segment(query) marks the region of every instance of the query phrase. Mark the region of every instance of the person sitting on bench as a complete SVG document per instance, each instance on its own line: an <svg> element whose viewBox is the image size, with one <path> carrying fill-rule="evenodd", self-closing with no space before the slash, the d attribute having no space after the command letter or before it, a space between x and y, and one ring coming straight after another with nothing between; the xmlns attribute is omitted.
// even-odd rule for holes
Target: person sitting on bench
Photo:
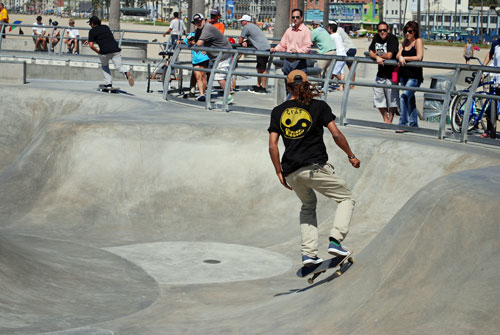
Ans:
<svg viewBox="0 0 500 335"><path fill-rule="evenodd" d="M34 27L33 28L33 37L35 44L35 51L47 51L47 46L48 38L44 35L46 35L46 29L43 27L42 18L41 16L38 16L34 25L38 25ZM39 26L41 27L36 27Z"/></svg>
<svg viewBox="0 0 500 335"><path fill-rule="evenodd" d="M51 37L51 51L53 52L56 45L59 43L60 39L60 32L57 21L53 21L52 23L53 27Z"/></svg>
<svg viewBox="0 0 500 335"><path fill-rule="evenodd" d="M68 48L68 53L72 54L74 50L74 54L79 54L79 40L80 34L79 36L79 31L75 26L75 21L72 19L69 20L69 26L72 28L67 30L67 35L68 39L65 42Z"/></svg>

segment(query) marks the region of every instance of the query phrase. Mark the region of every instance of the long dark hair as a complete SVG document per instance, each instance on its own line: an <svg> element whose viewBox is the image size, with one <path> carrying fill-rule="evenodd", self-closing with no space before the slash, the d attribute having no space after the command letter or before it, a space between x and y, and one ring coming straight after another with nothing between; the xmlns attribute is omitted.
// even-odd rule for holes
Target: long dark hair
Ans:
<svg viewBox="0 0 500 335"><path fill-rule="evenodd" d="M405 34L405 38L403 42L403 46L406 46L410 44L410 43L406 37L406 34L408 30L413 30L414 34L415 40L419 38L420 38L419 27L418 23L415 21L410 21L406 23L403 29L403 33Z"/></svg>
<svg viewBox="0 0 500 335"><path fill-rule="evenodd" d="M307 81L298 84L294 83L288 83L287 86L288 90L296 99L296 101L303 105L310 105L311 100L322 95L322 92L313 84Z"/></svg>

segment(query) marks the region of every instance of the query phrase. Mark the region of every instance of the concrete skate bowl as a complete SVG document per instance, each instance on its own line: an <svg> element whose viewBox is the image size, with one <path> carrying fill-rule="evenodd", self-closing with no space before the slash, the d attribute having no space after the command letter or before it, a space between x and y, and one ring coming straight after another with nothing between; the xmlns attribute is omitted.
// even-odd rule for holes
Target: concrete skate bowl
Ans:
<svg viewBox="0 0 500 335"><path fill-rule="evenodd" d="M355 152L362 160L362 169L353 169L339 150L325 137L333 164L356 194L357 206L346 245L355 251L355 264L340 278L324 274L312 287L293 273L299 266L298 200L278 183L267 153L267 117L199 111L172 104L155 104L127 97L26 90L21 94L5 88L0 124L0 312L0 334L201 334L394 333L494 333L499 327L499 232L495 197L499 191L499 153L491 149L467 146L414 136L401 136L367 129L342 128ZM319 197L318 209L323 257L327 235L336 206Z"/></svg>

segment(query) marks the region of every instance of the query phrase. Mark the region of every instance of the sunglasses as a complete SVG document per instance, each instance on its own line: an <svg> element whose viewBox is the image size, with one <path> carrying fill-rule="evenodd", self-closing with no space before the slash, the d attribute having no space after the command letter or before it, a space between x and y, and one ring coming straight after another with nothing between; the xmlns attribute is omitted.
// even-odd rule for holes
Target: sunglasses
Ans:
<svg viewBox="0 0 500 335"><path fill-rule="evenodd" d="M290 18L295 19L299 19L302 17L300 16L293 16Z"/></svg>
<svg viewBox="0 0 500 335"><path fill-rule="evenodd" d="M415 32L412 30L407 30L406 33L412 34Z"/></svg>
<svg viewBox="0 0 500 335"><path fill-rule="evenodd" d="M379 34L381 32L388 32L388 29L378 29Z"/></svg>

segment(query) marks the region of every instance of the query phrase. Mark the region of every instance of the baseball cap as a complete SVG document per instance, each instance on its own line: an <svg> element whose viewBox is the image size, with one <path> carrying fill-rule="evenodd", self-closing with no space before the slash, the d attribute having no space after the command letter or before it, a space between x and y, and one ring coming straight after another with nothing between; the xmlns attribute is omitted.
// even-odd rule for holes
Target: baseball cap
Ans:
<svg viewBox="0 0 500 335"><path fill-rule="evenodd" d="M249 15L243 15L241 19L238 20L241 21L246 21L251 22L252 20L251 16Z"/></svg>
<svg viewBox="0 0 500 335"><path fill-rule="evenodd" d="M203 14L199 13L195 13L197 14L193 15L191 23L195 24L196 23L200 22L200 21L204 20L204 18Z"/></svg>
<svg viewBox="0 0 500 335"><path fill-rule="evenodd" d="M58 22L57 21L53 21L52 24L54 26L58 26Z"/></svg>
<svg viewBox="0 0 500 335"><path fill-rule="evenodd" d="M220 12L218 8L215 8L211 10L210 15L215 15L220 16Z"/></svg>
<svg viewBox="0 0 500 335"><path fill-rule="evenodd" d="M306 73L300 70L294 70L290 72L287 77L287 82L288 84L293 83L299 84L308 80Z"/></svg>
<svg viewBox="0 0 500 335"><path fill-rule="evenodd" d="M322 21L318 20L313 20L313 24L321 25Z"/></svg>
<svg viewBox="0 0 500 335"><path fill-rule="evenodd" d="M329 23L329 25L337 25L338 27L338 22L334 20L331 20L327 23Z"/></svg>
<svg viewBox="0 0 500 335"><path fill-rule="evenodd" d="M42 18L41 16L37 16L36 20L38 21L43 19Z"/></svg>

